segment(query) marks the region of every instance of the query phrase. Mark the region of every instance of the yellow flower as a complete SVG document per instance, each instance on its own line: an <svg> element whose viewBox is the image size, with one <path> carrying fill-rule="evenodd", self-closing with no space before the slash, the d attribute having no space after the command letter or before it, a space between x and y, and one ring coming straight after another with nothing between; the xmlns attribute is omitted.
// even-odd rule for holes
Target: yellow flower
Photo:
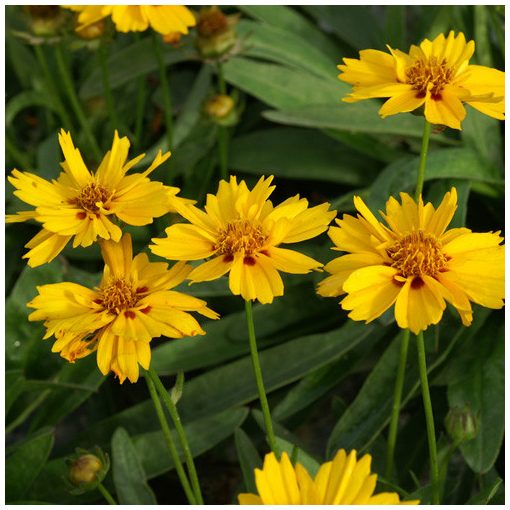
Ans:
<svg viewBox="0 0 510 510"><path fill-rule="evenodd" d="M385 492L373 495L376 485L377 475L370 472L371 456L366 454L358 460L354 449L347 455L344 449L338 451L334 459L321 465L314 480L301 464L292 465L287 454L283 453L279 462L274 453L266 454L262 470L255 468L255 476L258 495L252 494L239 494L238 498L240 505L378 505L419 504L418 500L401 502L398 493Z"/></svg>
<svg viewBox="0 0 510 510"><path fill-rule="evenodd" d="M71 362L84 357L97 350L97 360L100 371L105 375L111 370L119 377L121 384L126 378L135 383L139 375L139 363L145 370L149 368L151 356L150 343L153 338L162 336L178 338L205 334L198 322L187 312L194 311L215 320L219 316L207 307L204 301L179 292L170 290L182 282L191 270L191 266L180 261L168 270L166 262L151 263L145 253L141 253L133 258L130 234L125 234L119 243L110 240L100 242L105 265L104 272L99 288L90 289L78 284L66 282L41 286L37 288L39 294L26 305L37 310L29 315L29 321L45 320L44 324L47 329L45 339L54 335L56 340L51 350Z"/></svg>
<svg viewBox="0 0 510 510"><path fill-rule="evenodd" d="M388 47L391 54L371 49L360 51L360 60L344 58L344 65L337 66L342 72L338 78L353 85L353 92L343 101L352 102L370 98L389 98L379 110L380 115L384 117L402 112L409 112L424 106L424 114L427 121L433 124L445 125L455 129L461 129L461 121L465 118L466 112L462 103L466 103L485 114L500 120L504 119L504 72L483 66L468 64L475 50L475 41L466 42L463 32L456 35L451 31L446 39L442 33L432 41L426 39L418 46L412 45L408 54Z"/></svg>
<svg viewBox="0 0 510 510"><path fill-rule="evenodd" d="M357 218L347 214L337 221L338 227L331 227L328 233L338 250L349 253L330 261L324 269L333 275L319 283L318 293L323 296L337 296L348 293L341 303L343 309L350 310L350 319L369 322L377 318L394 304L397 324L402 328L408 328L415 334L440 321L447 301L456 308L464 325L469 326L472 321L471 301L489 308L500 309L504 304L504 248L499 232L475 233L466 228L447 229L457 207L457 191L453 187L436 210L430 202L424 205L421 196L417 204L407 193L401 193L401 204L392 197L387 201L385 218L388 227L379 222L359 197L354 197L354 204L359 213Z"/></svg>
<svg viewBox="0 0 510 510"><path fill-rule="evenodd" d="M42 224L43 229L25 245L31 250L23 256L32 268L50 261L58 255L74 235L73 247L90 245L99 238L120 241L122 230L112 219L119 219L130 225L140 226L152 223L153 219L175 210L175 203L185 200L174 196L179 192L178 188L165 186L161 183L151 181L147 176L170 157L170 153L163 154L159 151L153 162L145 172L126 176L126 172L144 158L143 154L127 162L130 143L126 137L121 138L115 133L111 150L107 152L96 172L92 174L86 167L79 151L74 147L70 134L62 130L58 137L65 159L62 172L57 179L50 182L32 173L14 170L8 179L17 190L13 193L26 203L35 206L35 210L19 212L6 218L7 222L18 222L34 219Z"/></svg>
<svg viewBox="0 0 510 510"><path fill-rule="evenodd" d="M278 271L299 274L305 274L323 265L311 258L295 251L278 247L281 243L293 243L312 238L325 231L336 213L328 210L329 203L308 208L308 201L295 195L274 208L268 197L276 187L270 185L273 177L261 178L251 192L244 181L237 183L236 177L231 176L230 182L221 181L216 195L208 194L204 212L192 205L175 205L179 213L192 224L174 224L166 229L166 239L153 239L154 245L149 245L153 253L172 260L197 260L214 257L193 270L188 277L192 282L210 281L218 278L230 271L229 284L233 294L240 295L246 300L258 300L262 303L271 303L274 297L283 295L283 283Z"/></svg>
<svg viewBox="0 0 510 510"><path fill-rule="evenodd" d="M187 7L180 5L94 5L78 6L65 6L79 13L77 31L110 15L118 32L137 32L147 30L149 26L154 30L164 35L174 32L187 34L189 27L195 26L196 22L195 17Z"/></svg>

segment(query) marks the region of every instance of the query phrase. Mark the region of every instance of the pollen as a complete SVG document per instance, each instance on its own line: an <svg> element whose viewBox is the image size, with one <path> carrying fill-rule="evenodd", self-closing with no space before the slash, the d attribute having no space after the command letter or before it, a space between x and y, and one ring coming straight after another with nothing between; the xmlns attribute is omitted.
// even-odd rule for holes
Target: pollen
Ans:
<svg viewBox="0 0 510 510"><path fill-rule="evenodd" d="M112 194L110 191L94 182L92 182L82 188L78 196L69 201L71 204L76 205L85 210L92 213L96 213L100 210L98 204L103 205L110 199Z"/></svg>
<svg viewBox="0 0 510 510"><path fill-rule="evenodd" d="M396 241L391 247L387 249L387 253L392 261L391 267L396 268L401 276L406 277L427 275L433 277L443 270L447 263L448 259L442 250L442 246L439 240L433 235L425 233L420 230L411 233Z"/></svg>
<svg viewBox="0 0 510 510"><path fill-rule="evenodd" d="M102 304L109 312L119 314L123 311L135 306L139 297L136 293L131 284L123 278L114 278L109 281L106 286L103 286L100 290Z"/></svg>
<svg viewBox="0 0 510 510"><path fill-rule="evenodd" d="M440 60L436 57L432 57L427 60L420 59L406 69L407 83L412 84L414 89L418 91L418 95L424 97L429 89L433 99L438 97L445 86L452 81L454 69L448 66L445 59Z"/></svg>
<svg viewBox="0 0 510 510"><path fill-rule="evenodd" d="M248 256L256 252L262 248L268 237L263 231L261 227L254 225L249 220L237 220L228 224L227 227L220 232L216 246L219 253L230 257L237 253L243 253Z"/></svg>

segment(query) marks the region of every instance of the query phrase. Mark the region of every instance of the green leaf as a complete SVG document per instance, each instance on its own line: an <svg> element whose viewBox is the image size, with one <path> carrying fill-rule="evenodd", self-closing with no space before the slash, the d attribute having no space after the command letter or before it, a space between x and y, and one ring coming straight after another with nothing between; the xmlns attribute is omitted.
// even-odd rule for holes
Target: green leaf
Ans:
<svg viewBox="0 0 510 510"><path fill-rule="evenodd" d="M156 497L147 482L144 470L134 445L128 433L122 428L118 428L115 432L112 438L112 470L115 487L119 503L124 504L154 505L157 504Z"/></svg>
<svg viewBox="0 0 510 510"><path fill-rule="evenodd" d="M45 96L38 92L29 90L30 91L24 91L11 98L6 105L5 114L5 121L6 127L10 127L16 116L22 111L27 108L30 108L35 106L45 108L52 111L59 111L51 96Z"/></svg>
<svg viewBox="0 0 510 510"><path fill-rule="evenodd" d="M29 490L42 469L51 451L54 440L54 433L53 429L42 429L37 435L33 436L19 445L14 446L14 452L7 457L5 467L5 482L6 498L7 502L26 498Z"/></svg>
<svg viewBox="0 0 510 510"><path fill-rule="evenodd" d="M28 316L31 311L25 304L38 294L35 286L62 281L62 266L60 261L56 260L34 269L27 266L21 274L6 302L5 316L6 320L6 360L7 366L16 367L23 367L26 363L30 351L38 342L43 342L44 328L41 322L28 322Z"/></svg>
<svg viewBox="0 0 510 510"><path fill-rule="evenodd" d="M244 480L245 491L249 493L257 493L254 472L255 468L261 468L262 462L257 450L248 436L240 427L235 432L235 441L237 453Z"/></svg>
<svg viewBox="0 0 510 510"><path fill-rule="evenodd" d="M109 82L111 89L115 89L132 81L141 76L158 69L158 63L154 53L153 42L151 37L147 37L109 56L107 63L109 71ZM163 54L163 61L167 66L176 63L196 59L197 54L193 47L187 45L180 48L174 48L166 45L162 48ZM97 66L92 73L84 80L79 91L80 97L84 100L92 98L103 93L103 82L101 76L101 71Z"/></svg>
<svg viewBox="0 0 510 510"><path fill-rule="evenodd" d="M267 60L290 67L296 68L306 72L310 72L323 79L334 80L337 73L335 61L330 59L310 42L302 38L290 30L280 28L266 24L244 20L239 23L237 29L239 37L245 39L243 46L243 55Z"/></svg>
<svg viewBox="0 0 510 510"><path fill-rule="evenodd" d="M500 489L502 485L503 481L501 478L497 478L490 486L486 487L477 494L470 499L466 504L469 505L488 505L491 501L496 495Z"/></svg>
<svg viewBox="0 0 510 510"><path fill-rule="evenodd" d="M262 99L267 98L271 100L266 102L279 108L279 111L267 111L263 114L265 118L278 123L295 126L346 131L350 133L359 133L384 134L408 137L421 138L423 133L423 119L409 114L401 114L381 119L378 113L381 103L375 100L369 100L353 104L342 102L341 98L346 95L347 89L342 88L344 84L338 81L334 98L332 90L323 100L310 101L306 104L300 104L297 100L285 107L285 101L272 97L270 88L263 94L256 91L259 95L253 94ZM455 141L444 136L433 135L431 139L454 145ZM329 88L335 86L334 81Z"/></svg>
<svg viewBox="0 0 510 510"><path fill-rule="evenodd" d="M450 406L457 406L461 407L468 402L474 414L478 416L479 426L478 433L474 440L462 444L460 448L463 455L470 468L479 473L487 472L493 465L499 453L504 435L504 410L505 406L504 393L504 327L495 328L493 322L468 346L470 355L458 369L459 376L452 381L448 388L448 399Z"/></svg>
<svg viewBox="0 0 510 510"><path fill-rule="evenodd" d="M7 370L5 373L5 415L7 415L12 405L17 399L24 390L25 379L22 370L16 369L12 370Z"/></svg>
<svg viewBox="0 0 510 510"><path fill-rule="evenodd" d="M384 329L350 321L340 328L324 333L300 337L260 352L260 361L267 391L272 391L299 379L308 373L343 356L360 342L371 336L383 335ZM179 406L181 416L185 422L207 416L254 400L258 394L256 383L252 373L251 360L249 356L214 369L187 382ZM87 430L86 438L102 443L117 426L125 426L131 434L145 429L152 421L148 413L152 403L147 400L94 425Z"/></svg>
<svg viewBox="0 0 510 510"><path fill-rule="evenodd" d="M270 64L246 58L235 57L224 63L224 75L226 80L233 85L243 90L271 106L281 109L289 109L310 104L334 103L340 100L342 93L342 87L338 80L325 80L309 73L275 64Z"/></svg>
<svg viewBox="0 0 510 510"><path fill-rule="evenodd" d="M338 49L335 43L328 37L314 24L294 9L290 7L278 5L239 5L239 9L252 17L267 24L290 32L313 44L319 51L333 59L338 58Z"/></svg>
<svg viewBox="0 0 510 510"><path fill-rule="evenodd" d="M328 441L327 455L331 456L340 448L364 451L389 423L393 397L393 391L400 353L400 336L396 336L366 379L361 389L354 400L336 424ZM458 328L456 318L443 317L439 332L439 336L445 343L437 354L428 353L428 373L436 369L445 361L453 348L457 343L461 345L480 330L490 312L485 309L477 309L472 326L468 328L462 327ZM408 355L408 365L406 369L402 402L402 407L419 391L419 381L416 357L415 343L411 342ZM426 345L435 341L434 329L430 328L425 333Z"/></svg>
<svg viewBox="0 0 510 510"><path fill-rule="evenodd" d="M232 144L230 156L230 165L241 171L260 175L261 170L281 178L313 180L342 183L356 186L371 182L376 176L376 168L373 162L360 156L343 145L316 131L304 129L286 128L276 128L257 131L235 138Z"/></svg>
<svg viewBox="0 0 510 510"><path fill-rule="evenodd" d="M320 463L310 455L305 452L302 448L298 448L297 455L295 458L297 463L300 463L308 472L313 478L316 474L320 467ZM289 456L291 459L294 452L295 445L288 441L280 437L276 437L277 446L282 452L286 452Z"/></svg>
<svg viewBox="0 0 510 510"><path fill-rule="evenodd" d="M465 179L501 185L502 181L496 170L481 159L478 154L469 148L450 148L432 151L428 154L425 176L426 181L434 179ZM401 191L411 191L415 185L419 160L418 157L408 157L396 161L388 166L379 175L372 185L370 194L369 207L375 210L384 208L386 202L390 196Z"/></svg>

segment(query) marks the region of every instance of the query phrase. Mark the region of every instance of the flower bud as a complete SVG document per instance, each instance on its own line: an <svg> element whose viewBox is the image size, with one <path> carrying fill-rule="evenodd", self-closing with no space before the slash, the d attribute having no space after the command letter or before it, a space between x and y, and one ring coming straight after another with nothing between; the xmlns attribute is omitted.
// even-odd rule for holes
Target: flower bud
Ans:
<svg viewBox="0 0 510 510"><path fill-rule="evenodd" d="M203 58L218 58L222 56L230 50L235 45L237 38L234 28L239 19L239 14L227 16L216 6L202 8L199 15L197 23L197 33L196 46Z"/></svg>
<svg viewBox="0 0 510 510"><path fill-rule="evenodd" d="M182 33L180 32L175 31L169 33L162 36L164 43L168 44L174 47L178 47L180 44Z"/></svg>
<svg viewBox="0 0 510 510"><path fill-rule="evenodd" d="M75 31L76 35L82 39L87 40L92 40L100 38L103 34L105 30L105 24L104 20L100 20Z"/></svg>
<svg viewBox="0 0 510 510"><path fill-rule="evenodd" d="M474 439L476 437L478 430L478 420L467 403L463 408L455 406L450 409L445 419L445 427L450 438L455 442L460 443Z"/></svg>
<svg viewBox="0 0 510 510"><path fill-rule="evenodd" d="M36 36L41 37L47 37L57 35L61 27L67 18L60 7L56 5L43 5L39 6L35 5L24 5L24 11L28 14L30 31Z"/></svg>
<svg viewBox="0 0 510 510"><path fill-rule="evenodd" d="M238 120L238 113L235 108L235 102L233 98L227 95L221 94L212 97L205 102L204 107L204 113L214 122L222 126L231 126L236 124Z"/></svg>
<svg viewBox="0 0 510 510"><path fill-rule="evenodd" d="M71 465L69 469L69 479L73 485L79 486L83 484L88 484L97 480L97 475L101 470L103 466L101 460L93 454L86 454L76 459Z"/></svg>

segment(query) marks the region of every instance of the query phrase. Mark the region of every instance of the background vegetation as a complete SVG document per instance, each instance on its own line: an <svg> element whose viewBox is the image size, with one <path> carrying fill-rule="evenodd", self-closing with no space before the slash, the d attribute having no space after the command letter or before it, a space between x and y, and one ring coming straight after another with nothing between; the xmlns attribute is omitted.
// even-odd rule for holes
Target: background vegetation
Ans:
<svg viewBox="0 0 510 510"><path fill-rule="evenodd" d="M228 13L241 12L236 50L223 66L228 89L237 93L241 121L229 130L228 170L253 184L260 175L275 174L276 202L298 192L314 203L330 201L340 214L352 211L352 193L360 194L372 209L382 208L389 195L414 189L423 118L405 114L380 120L377 100L348 105L340 101L350 87L336 79L336 64L366 48L385 49L385 44L402 49L452 29L476 40L475 63L504 69L504 8L496 6L349 6L241 6L224 8ZM101 446L112 455L113 469L104 482L125 503L184 503L145 384L124 384L100 374L93 355L72 365L51 352L51 341L42 341L43 325L28 322L26 303L36 294L35 285L68 280L96 286L102 266L98 248L66 249L58 260L33 270L25 266L23 246L40 228L33 224L14 224L6 227L6 494L7 502L96 503L102 500L99 491L73 497L60 479L67 469L63 459L77 447ZM313 289L323 274L285 277L286 294L271 305L255 306L255 320L265 381L281 448L299 447L299 459L312 471L340 447L373 454L373 471L383 473L394 380L399 353L398 330L390 314L368 325L349 321L334 299L319 298ZM111 87L121 126L108 117L96 44L78 40L71 31L44 39L30 33L31 18L22 7L6 7L6 165L50 178L58 176L61 157L56 133L64 124L57 101L62 101L70 119L74 141L93 168L97 161L66 97L55 60L55 48L60 46L101 150L109 149L115 128L133 141L133 156L144 151L151 155L166 145L159 77L150 34L107 34L102 47L107 53ZM252 470L266 451L255 383L252 376L242 299L231 296L225 280L188 286L184 290L207 300L223 319L205 324L207 336L177 340L154 339L152 364L170 388L179 370L187 374L180 408L208 503L233 503L238 492L254 489ZM440 459L451 446L442 422L450 407L469 403L479 422L478 435L453 453L445 478L444 503L504 503L501 479L504 473L504 312L475 308L473 326L465 329L453 313L447 313L439 326L427 329L426 337ZM457 186L460 204L453 223L482 231L504 229L503 124L470 109L461 132L447 130L433 134L426 173L425 198L436 203L451 186ZM167 45L164 50L174 102L174 141L172 161L154 172L154 179L180 186L183 196L203 202L206 192L215 192L218 180L217 126L202 114L202 104L216 89L215 66L201 60L193 45L194 31L177 48ZM414 345L411 341L395 466L399 488L428 502L427 444ZM138 251L177 217L165 216L149 226L131 229ZM324 263L335 256L325 234L302 248ZM135 140L137 96L142 91L146 98L141 135ZM7 213L24 209L7 184ZM59 93L48 90L48 71Z"/></svg>

